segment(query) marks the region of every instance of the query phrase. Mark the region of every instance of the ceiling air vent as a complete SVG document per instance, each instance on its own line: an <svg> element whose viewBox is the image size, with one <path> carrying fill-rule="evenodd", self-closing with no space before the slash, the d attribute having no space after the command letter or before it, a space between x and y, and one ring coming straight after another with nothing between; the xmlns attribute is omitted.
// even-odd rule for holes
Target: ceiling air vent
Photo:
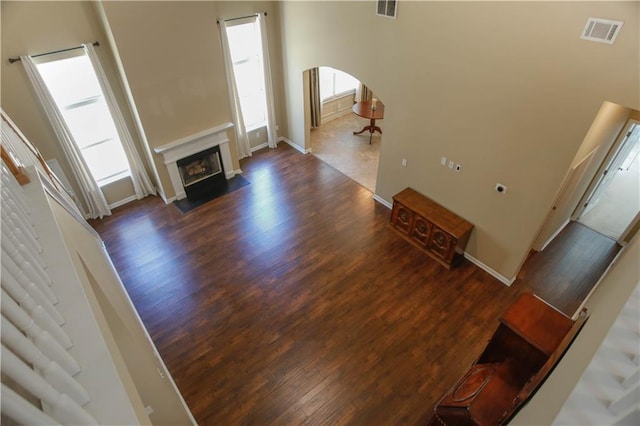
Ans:
<svg viewBox="0 0 640 426"><path fill-rule="evenodd" d="M379 16L383 16L392 18L396 18L397 8L397 0L377 0L377 9L376 14Z"/></svg>
<svg viewBox="0 0 640 426"><path fill-rule="evenodd" d="M609 44L613 44L623 24L623 22L590 17L588 20L581 37L582 39L604 43Z"/></svg>

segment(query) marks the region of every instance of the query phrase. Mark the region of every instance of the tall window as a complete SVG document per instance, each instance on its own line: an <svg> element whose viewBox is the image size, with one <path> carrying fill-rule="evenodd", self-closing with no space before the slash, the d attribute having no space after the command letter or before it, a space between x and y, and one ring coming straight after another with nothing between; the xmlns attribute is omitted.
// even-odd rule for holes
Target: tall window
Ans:
<svg viewBox="0 0 640 426"><path fill-rule="evenodd" d="M258 22L254 21L227 27L227 35L242 114L246 129L250 131L267 125L267 111L261 34Z"/></svg>
<svg viewBox="0 0 640 426"><path fill-rule="evenodd" d="M94 70L88 56L82 55L68 58L38 63L37 67L63 117L95 180L101 186L130 175L129 164L113 120Z"/></svg>
<svg viewBox="0 0 640 426"><path fill-rule="evenodd" d="M320 67L320 94L322 101L350 93L355 91L359 84L358 80L349 74L329 67Z"/></svg>

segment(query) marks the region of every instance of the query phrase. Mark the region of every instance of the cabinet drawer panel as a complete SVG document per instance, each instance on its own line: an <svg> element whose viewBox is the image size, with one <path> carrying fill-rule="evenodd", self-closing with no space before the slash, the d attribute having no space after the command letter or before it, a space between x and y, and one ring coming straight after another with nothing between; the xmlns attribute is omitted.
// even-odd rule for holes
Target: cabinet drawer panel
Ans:
<svg viewBox="0 0 640 426"><path fill-rule="evenodd" d="M434 225L433 227L429 241L428 250L433 254L444 260L448 260L453 254L454 249L457 242L453 237L444 231Z"/></svg>
<svg viewBox="0 0 640 426"><path fill-rule="evenodd" d="M406 189L393 196L393 206L389 226L405 240L422 250L437 262L450 270L461 258L457 253L463 253L473 225L454 213L410 188Z"/></svg>
<svg viewBox="0 0 640 426"><path fill-rule="evenodd" d="M400 230L408 234L412 225L414 217L414 212L403 205L399 203L394 203L392 215L392 222L395 227Z"/></svg>
<svg viewBox="0 0 640 426"><path fill-rule="evenodd" d="M417 214L415 214L414 221L413 225L411 229L411 235L412 239L422 246L426 248L429 242L429 239L433 225L429 221Z"/></svg>

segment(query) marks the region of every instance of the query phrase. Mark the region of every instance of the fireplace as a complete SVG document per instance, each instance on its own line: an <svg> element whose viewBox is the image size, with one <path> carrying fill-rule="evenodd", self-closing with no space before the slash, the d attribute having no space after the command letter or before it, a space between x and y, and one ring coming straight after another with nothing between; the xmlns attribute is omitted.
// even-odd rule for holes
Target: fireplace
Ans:
<svg viewBox="0 0 640 426"><path fill-rule="evenodd" d="M220 125L180 139L168 144L153 149L156 153L162 155L163 159L168 171L175 194L173 199L168 199L163 195L165 202L182 199L188 196L189 198L200 197L218 186L222 185L240 171L234 170L230 152L227 131L233 127L233 123L225 123Z"/></svg>
<svg viewBox="0 0 640 426"><path fill-rule="evenodd" d="M176 162L187 198L191 200L195 200L207 194L221 185L226 183L223 166L220 159L220 149L218 145L214 147L181 159Z"/></svg>

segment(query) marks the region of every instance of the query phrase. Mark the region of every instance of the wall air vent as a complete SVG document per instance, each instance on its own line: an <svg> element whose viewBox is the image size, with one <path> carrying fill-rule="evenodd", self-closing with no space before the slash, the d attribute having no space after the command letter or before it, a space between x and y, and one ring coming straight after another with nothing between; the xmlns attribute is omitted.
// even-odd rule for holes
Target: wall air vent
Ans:
<svg viewBox="0 0 640 426"><path fill-rule="evenodd" d="M623 24L623 22L590 17L583 31L581 38L587 40L609 44L613 44Z"/></svg>
<svg viewBox="0 0 640 426"><path fill-rule="evenodd" d="M377 9L376 14L379 16L383 16L391 18L396 18L397 10L397 0L377 0Z"/></svg>

